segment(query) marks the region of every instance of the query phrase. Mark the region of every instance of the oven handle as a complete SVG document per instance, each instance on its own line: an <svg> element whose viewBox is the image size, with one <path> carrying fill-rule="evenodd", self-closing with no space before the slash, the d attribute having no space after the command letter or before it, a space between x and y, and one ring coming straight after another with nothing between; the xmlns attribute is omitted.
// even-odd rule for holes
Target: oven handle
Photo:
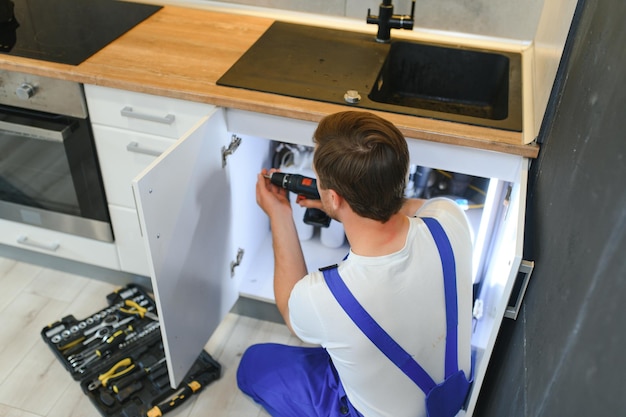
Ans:
<svg viewBox="0 0 626 417"><path fill-rule="evenodd" d="M17 134L31 138L58 142L62 142L67 138L70 128L69 126L64 127L61 131L54 131L34 126L30 126L3 121L0 121L0 130L2 130Z"/></svg>

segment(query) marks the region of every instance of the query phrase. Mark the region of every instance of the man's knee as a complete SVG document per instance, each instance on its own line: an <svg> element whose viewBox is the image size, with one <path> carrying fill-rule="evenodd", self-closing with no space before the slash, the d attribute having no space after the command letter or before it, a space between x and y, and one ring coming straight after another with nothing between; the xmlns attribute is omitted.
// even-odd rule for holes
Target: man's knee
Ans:
<svg viewBox="0 0 626 417"><path fill-rule="evenodd" d="M245 393L252 396L253 394L253 386L261 378L265 377L268 370L265 368L269 358L271 358L271 352L270 352L272 344L258 344L248 347L241 357L237 372L237 383L239 388Z"/></svg>
<svg viewBox="0 0 626 417"><path fill-rule="evenodd" d="M251 372L252 364L254 364L254 359L251 359L256 355L255 351L258 350L254 347L257 345L253 345L246 349L241 358L237 371L237 382L239 389L243 391L244 393L249 394L249 389L251 376Z"/></svg>

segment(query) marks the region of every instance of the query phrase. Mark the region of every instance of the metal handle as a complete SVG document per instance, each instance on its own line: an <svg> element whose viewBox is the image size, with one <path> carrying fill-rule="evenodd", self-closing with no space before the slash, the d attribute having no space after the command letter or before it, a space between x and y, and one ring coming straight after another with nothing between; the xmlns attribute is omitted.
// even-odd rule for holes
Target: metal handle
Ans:
<svg viewBox="0 0 626 417"><path fill-rule="evenodd" d="M65 127L60 131L54 131L34 126L18 124L5 121L0 121L0 130L3 130L23 136L35 139L45 140L62 143L68 135L69 127Z"/></svg>
<svg viewBox="0 0 626 417"><path fill-rule="evenodd" d="M19 235L17 239L17 243L24 245L33 247L54 252L58 250L60 246L60 243L56 242L47 243L43 243L30 240L27 236L23 235Z"/></svg>
<svg viewBox="0 0 626 417"><path fill-rule="evenodd" d="M175 115L171 114L166 114L168 115L162 117L160 116L156 116L148 114L135 112L132 107L126 105L121 111L121 115L126 117L131 118L149 121L165 124L171 125L175 120Z"/></svg>
<svg viewBox="0 0 626 417"><path fill-rule="evenodd" d="M511 296L511 297L505 311L504 317L516 320L529 282L530 277L534 268L534 262L532 261L522 260L518 273L516 281L514 285L519 288L517 296L513 305L511 305L511 300L515 297Z"/></svg>
<svg viewBox="0 0 626 417"><path fill-rule="evenodd" d="M139 143L134 141L129 143L126 148L128 150L126 151L158 157L162 154L162 152L157 150L143 147L141 147Z"/></svg>

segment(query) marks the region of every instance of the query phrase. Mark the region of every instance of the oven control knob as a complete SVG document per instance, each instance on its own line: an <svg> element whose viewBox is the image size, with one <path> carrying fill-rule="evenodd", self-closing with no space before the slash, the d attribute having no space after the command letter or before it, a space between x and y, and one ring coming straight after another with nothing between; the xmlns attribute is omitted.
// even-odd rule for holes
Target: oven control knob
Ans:
<svg viewBox="0 0 626 417"><path fill-rule="evenodd" d="M21 85L17 87L16 91L16 95L21 99L23 100L27 100L34 96L35 92L35 87L32 85L28 83L22 83Z"/></svg>

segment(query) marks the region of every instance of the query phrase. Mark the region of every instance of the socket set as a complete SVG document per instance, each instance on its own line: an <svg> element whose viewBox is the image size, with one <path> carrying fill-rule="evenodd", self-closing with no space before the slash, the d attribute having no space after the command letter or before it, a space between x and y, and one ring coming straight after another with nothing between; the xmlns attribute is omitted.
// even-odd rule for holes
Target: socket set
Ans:
<svg viewBox="0 0 626 417"><path fill-rule="evenodd" d="M74 379L79 381L82 389L103 416L122 417L159 416L177 407L194 394L200 392L204 387L221 376L221 367L207 352L202 351L178 389L170 387L159 322L155 302L145 289L135 284L131 284L106 296L108 306L81 320L69 315L43 328L40 335Z"/></svg>

